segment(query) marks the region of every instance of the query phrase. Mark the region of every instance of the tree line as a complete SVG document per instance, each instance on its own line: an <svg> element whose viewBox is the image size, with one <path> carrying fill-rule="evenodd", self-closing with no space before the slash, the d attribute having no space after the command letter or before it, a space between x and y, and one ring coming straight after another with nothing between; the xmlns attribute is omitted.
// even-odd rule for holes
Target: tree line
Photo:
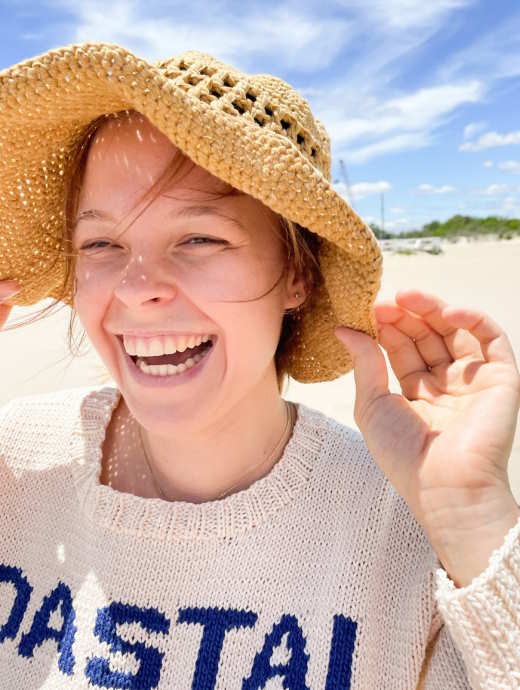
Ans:
<svg viewBox="0 0 520 690"><path fill-rule="evenodd" d="M520 219L495 216L489 216L484 218L460 215L455 215L443 222L435 220L424 225L421 229L404 231L399 233L391 233L381 229L377 224L371 223L370 227L377 239L407 238L436 237L444 238L481 235L496 235L500 239L510 239L520 235Z"/></svg>

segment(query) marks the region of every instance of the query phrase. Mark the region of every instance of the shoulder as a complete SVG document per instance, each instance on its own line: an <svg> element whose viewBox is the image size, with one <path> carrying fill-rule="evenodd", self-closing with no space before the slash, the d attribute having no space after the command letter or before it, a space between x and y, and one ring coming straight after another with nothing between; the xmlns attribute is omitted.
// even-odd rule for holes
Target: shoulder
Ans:
<svg viewBox="0 0 520 690"><path fill-rule="evenodd" d="M59 457L65 457L71 435L82 416L82 408L88 407L87 417L95 418L97 410L104 413L108 405L117 398L118 392L116 388L105 386L85 386L17 397L0 407L0 460L4 460L8 464L29 466L39 464L45 459L59 461Z"/></svg>

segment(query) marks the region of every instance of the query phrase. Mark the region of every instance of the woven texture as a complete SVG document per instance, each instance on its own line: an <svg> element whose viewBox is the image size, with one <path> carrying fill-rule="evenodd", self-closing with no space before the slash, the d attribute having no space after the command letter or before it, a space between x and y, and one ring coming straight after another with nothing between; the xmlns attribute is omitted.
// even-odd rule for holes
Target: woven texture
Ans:
<svg viewBox="0 0 520 690"><path fill-rule="evenodd" d="M520 687L520 637L518 583L520 579L520 520L494 554L486 571L465 588L455 589L408 507L373 461L361 434L300 403L294 430L282 456L269 473L244 490L219 500L198 504L143 498L98 483L104 433L121 397L117 388L106 386L74 389L16 399L0 410L0 662L2 690L62 690L99 687L171 690L257 690L270 687L309 690L512 690Z"/></svg>
<svg viewBox="0 0 520 690"><path fill-rule="evenodd" d="M382 253L372 231L330 184L330 141L323 124L313 116L307 101L283 80L267 74L245 74L207 54L193 51L151 64L117 45L84 43L53 50L0 72L0 280L16 280L22 289L12 302L17 305L29 305L47 297L57 297L64 279L65 187L73 157L88 124L100 115L130 108L141 112L195 163L322 238L319 260L324 281L295 320L296 337L288 356L288 373L299 382L328 381L352 370L350 354L332 333L339 324L360 330L377 339L377 325L371 309L381 283ZM72 284L65 301L73 305Z"/></svg>

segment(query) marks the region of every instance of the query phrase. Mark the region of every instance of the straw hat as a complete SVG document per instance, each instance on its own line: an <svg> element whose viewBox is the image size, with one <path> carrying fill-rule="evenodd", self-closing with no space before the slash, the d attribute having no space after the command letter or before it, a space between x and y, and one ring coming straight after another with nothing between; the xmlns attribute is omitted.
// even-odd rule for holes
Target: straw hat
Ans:
<svg viewBox="0 0 520 690"><path fill-rule="evenodd" d="M371 230L330 184L330 141L323 124L313 116L306 100L283 80L267 74L245 74L205 53L190 51L152 64L116 44L86 43L54 49L0 72L0 280L15 280L22 288L12 303L26 306L48 297L56 298L64 278L65 258L55 251L63 248L66 182L72 157L88 124L100 115L130 108L142 113L196 164L321 237L319 258L323 282L295 319L296 336L289 352L289 374L304 383L331 380L352 370L351 357L332 332L339 324L365 332L377 340L377 327L372 307L380 286L383 255ZM72 290L65 301L72 307Z"/></svg>

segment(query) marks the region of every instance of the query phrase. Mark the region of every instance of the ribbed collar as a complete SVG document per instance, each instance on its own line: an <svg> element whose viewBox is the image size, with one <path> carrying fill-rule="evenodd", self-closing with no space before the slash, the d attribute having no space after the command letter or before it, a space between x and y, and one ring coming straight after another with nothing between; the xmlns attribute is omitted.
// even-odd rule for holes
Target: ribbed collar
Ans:
<svg viewBox="0 0 520 690"><path fill-rule="evenodd" d="M81 508L91 521L111 531L140 537L166 541L229 538L260 526L297 498L305 488L320 457L328 420L323 414L300 403L292 435L286 445L282 456L269 473L241 491L220 499L197 504L183 501L169 502L159 498L146 498L118 491L100 483L102 446L110 419L121 398L120 390L112 385L91 390L82 396L74 422L70 448L72 473Z"/></svg>

